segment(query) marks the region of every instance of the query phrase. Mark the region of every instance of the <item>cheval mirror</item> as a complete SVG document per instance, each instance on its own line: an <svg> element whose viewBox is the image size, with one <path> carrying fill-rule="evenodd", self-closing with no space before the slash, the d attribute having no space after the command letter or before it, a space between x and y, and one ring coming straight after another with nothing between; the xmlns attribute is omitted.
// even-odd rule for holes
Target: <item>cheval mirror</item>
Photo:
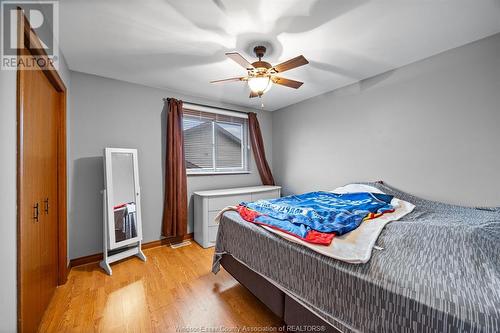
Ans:
<svg viewBox="0 0 500 333"><path fill-rule="evenodd" d="M137 155L137 149L109 148L105 148L104 153L105 189L103 193L104 220L103 227L103 260L100 265L110 276L112 273L110 263L123 259L130 256L137 256L145 262L146 258L141 250L142 232L139 177Z"/></svg>

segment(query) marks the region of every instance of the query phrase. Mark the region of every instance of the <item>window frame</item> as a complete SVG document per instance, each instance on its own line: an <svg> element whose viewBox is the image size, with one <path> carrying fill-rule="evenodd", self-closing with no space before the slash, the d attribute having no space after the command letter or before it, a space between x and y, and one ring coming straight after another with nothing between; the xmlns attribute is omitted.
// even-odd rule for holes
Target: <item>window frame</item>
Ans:
<svg viewBox="0 0 500 333"><path fill-rule="evenodd" d="M212 168L206 168L190 169L186 167L186 176L218 175L241 174L251 174L249 159L250 148L249 141L248 114L241 112L220 108L189 103L183 103L183 111L190 110L191 111L209 113L215 115L215 119L209 120L212 126ZM217 168L217 136L215 132L215 123L235 125L239 123L216 119L217 115L235 117L245 119L245 121L238 124L241 126L242 132L241 155L242 167L236 168ZM183 127L184 125L184 117L194 117L189 115L186 116L183 112ZM185 147L185 140L184 142L184 149Z"/></svg>

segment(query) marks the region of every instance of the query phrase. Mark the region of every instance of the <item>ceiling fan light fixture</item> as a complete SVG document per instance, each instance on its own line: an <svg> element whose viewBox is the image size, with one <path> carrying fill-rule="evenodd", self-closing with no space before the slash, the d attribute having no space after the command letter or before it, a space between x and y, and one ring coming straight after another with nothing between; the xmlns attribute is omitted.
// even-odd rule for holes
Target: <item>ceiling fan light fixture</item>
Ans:
<svg viewBox="0 0 500 333"><path fill-rule="evenodd" d="M254 51L258 59L258 61L251 63L237 52L229 52L225 54L227 56L239 65L246 69L248 75L240 77L211 81L211 83L227 82L246 81L251 91L249 97L249 98L260 97L270 89L273 84L284 86L295 89L300 88L303 82L288 79L275 75L308 64L307 59L301 55L283 62L275 66L262 60L267 48L263 46L255 46Z"/></svg>
<svg viewBox="0 0 500 333"><path fill-rule="evenodd" d="M251 91L260 96L266 92L271 88L272 84L272 82L270 76L256 76L254 77L250 77L248 80L248 85Z"/></svg>

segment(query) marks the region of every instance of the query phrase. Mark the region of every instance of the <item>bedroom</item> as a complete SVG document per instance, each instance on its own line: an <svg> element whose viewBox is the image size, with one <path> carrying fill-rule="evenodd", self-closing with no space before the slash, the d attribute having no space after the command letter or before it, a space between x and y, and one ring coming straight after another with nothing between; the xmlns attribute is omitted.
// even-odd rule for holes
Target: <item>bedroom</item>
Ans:
<svg viewBox="0 0 500 333"><path fill-rule="evenodd" d="M1 227L2 275L0 279L0 332L128 332L249 331L402 332L495 332L500 330L500 190L500 1L494 0L391 1L340 1L308 0L258 1L200 0L96 1L70 0L66 1L2 1L2 67L0 71L1 139ZM370 202L374 207L357 214L356 201ZM339 215L339 199L353 204L341 210L350 216ZM129 197L118 198L122 189L130 189ZM235 81L211 83L232 77ZM333 225L320 222L333 218Z"/></svg>

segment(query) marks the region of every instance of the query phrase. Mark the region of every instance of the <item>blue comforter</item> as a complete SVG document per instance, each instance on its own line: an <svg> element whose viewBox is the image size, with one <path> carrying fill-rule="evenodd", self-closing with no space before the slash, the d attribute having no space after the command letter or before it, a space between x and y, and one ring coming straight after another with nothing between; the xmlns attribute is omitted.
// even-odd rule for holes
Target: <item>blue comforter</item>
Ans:
<svg viewBox="0 0 500 333"><path fill-rule="evenodd" d="M359 193L337 194L329 192L312 192L303 194L289 196L271 200L260 200L253 202L244 202L240 204L260 214L253 222L271 226L305 239L310 230L326 233L333 233L341 235L351 231L358 227L361 223L370 213L377 214L394 210L390 203L394 196L377 193Z"/></svg>

